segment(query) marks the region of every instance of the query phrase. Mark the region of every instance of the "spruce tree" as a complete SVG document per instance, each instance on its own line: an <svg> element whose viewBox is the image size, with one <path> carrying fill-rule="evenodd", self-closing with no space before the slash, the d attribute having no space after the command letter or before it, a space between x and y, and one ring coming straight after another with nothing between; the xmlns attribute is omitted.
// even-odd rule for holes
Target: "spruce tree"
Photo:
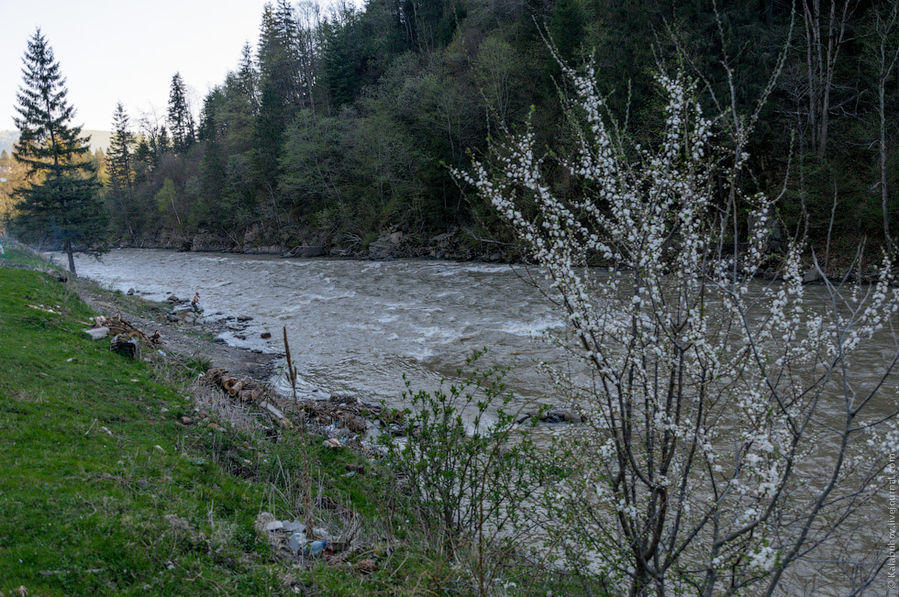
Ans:
<svg viewBox="0 0 899 597"><path fill-rule="evenodd" d="M186 88L180 74L176 72L172 79L170 90L168 110L168 122L174 150L178 155L184 155L196 141L195 124L187 103Z"/></svg>
<svg viewBox="0 0 899 597"><path fill-rule="evenodd" d="M89 138L81 136L81 127L72 123L75 110L67 101L67 88L52 49L38 28L27 46L23 61L23 83L18 92L15 123L19 131L19 138L14 147L13 157L26 167L26 182L16 189L18 214L13 222L14 231L31 240L53 240L60 243L67 254L70 272L75 273L74 249L97 251L105 238L106 224L101 202L98 195L99 187L88 144Z"/></svg>
<svg viewBox="0 0 899 597"><path fill-rule="evenodd" d="M258 73L256 70L251 48L248 41L243 47L237 75L240 87L243 92L249 99L254 116L258 113Z"/></svg>
<svg viewBox="0 0 899 597"><path fill-rule="evenodd" d="M134 135L130 129L130 119L123 106L119 101L113 115L113 132L107 154L107 168L111 189L130 189L133 181L132 172L132 164L135 140Z"/></svg>
<svg viewBox="0 0 899 597"><path fill-rule="evenodd" d="M302 94L298 85L299 67L294 43L297 27L289 2L279 0L276 6L267 3L264 8L258 48L259 82L259 104L256 126L256 158L258 171L270 187L275 187L280 173L278 163L285 129L301 107L300 99Z"/></svg>
<svg viewBox="0 0 899 597"><path fill-rule="evenodd" d="M130 129L130 119L123 106L119 101L113 115L113 132L106 157L106 169L108 176L108 199L116 208L116 212L120 219L119 228L127 228L133 242L135 238L133 211L134 157L135 138Z"/></svg>

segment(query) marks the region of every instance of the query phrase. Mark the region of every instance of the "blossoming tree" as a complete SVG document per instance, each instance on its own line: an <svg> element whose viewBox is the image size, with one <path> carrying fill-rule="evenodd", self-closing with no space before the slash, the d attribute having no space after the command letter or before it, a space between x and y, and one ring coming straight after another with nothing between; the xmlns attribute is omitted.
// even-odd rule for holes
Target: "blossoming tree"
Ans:
<svg viewBox="0 0 899 597"><path fill-rule="evenodd" d="M653 147L630 146L605 109L591 64L579 71L560 63L572 96L568 106L577 145L568 159L540 153L530 127L494 145L491 167L480 161L456 177L475 188L510 224L544 274L568 321L567 344L591 373L587 383L570 380L567 390L587 422L576 440L571 471L545 496L557 549L607 581L613 594L650 595L776 594L784 588L797 563L865 538L856 533L860 518L877 495L891 454L899 449L894 369L899 350L883 358L879 375L854 376L853 357L874 335L892 331L899 302L889 260L885 257L872 285L826 285L827 309L813 305L803 283L803 262L814 256L801 242L793 242L779 259L780 275L761 282L757 275L772 262L768 246L773 201L762 195L742 196L738 180L746 160L744 140L722 132L721 120L704 116L695 85L682 74L656 76L667 103L659 143ZM565 168L583 192L568 198L556 194L544 174L549 166ZM850 584L850 591L868 586L883 569L887 554L879 552ZM737 203L751 207L744 222Z"/></svg>

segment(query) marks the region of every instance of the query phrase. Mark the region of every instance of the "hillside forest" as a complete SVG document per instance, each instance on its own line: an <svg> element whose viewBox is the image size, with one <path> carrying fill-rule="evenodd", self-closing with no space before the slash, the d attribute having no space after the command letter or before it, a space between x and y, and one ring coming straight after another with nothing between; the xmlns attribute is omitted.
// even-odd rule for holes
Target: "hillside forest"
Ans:
<svg viewBox="0 0 899 597"><path fill-rule="evenodd" d="M888 246L899 229L899 121L898 0L694 0L369 0L361 9L348 4L326 11L311 3L280 0L264 7L256 43L247 43L233 71L194 107L180 74L172 77L167 114L162 118L130 113L121 103L111 118L113 135L106 153L93 155L101 173L112 242L119 245L276 252L294 255L414 256L515 259L518 254L511 236L486 204L452 178L452 167L466 168L473 156L485 156L491 139L531 124L552 170L573 147L558 66L550 47L572 66L594 59L610 112L635 145L656 142L663 99L653 77L661 70L682 70L695 79L710 115L732 105L747 119L760 97L771 91L748 141L747 190L778 196L776 241L806 233L813 245L847 255L862 241L869 247ZM552 183L561 195L582 192L559 167ZM15 164L4 154L1 166L13 179ZM782 55L784 61L772 88L767 87Z"/></svg>

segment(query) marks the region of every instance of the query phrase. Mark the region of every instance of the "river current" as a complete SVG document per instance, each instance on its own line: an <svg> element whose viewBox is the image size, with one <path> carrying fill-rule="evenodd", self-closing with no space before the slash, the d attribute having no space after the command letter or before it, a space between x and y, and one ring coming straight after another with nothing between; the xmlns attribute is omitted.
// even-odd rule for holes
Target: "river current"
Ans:
<svg viewBox="0 0 899 597"><path fill-rule="evenodd" d="M503 264L409 260L391 261L303 260L261 256L185 253L159 250L124 249L112 251L100 259L81 255L76 259L78 273L122 292L133 288L140 297L161 301L171 294L188 299L198 292L207 317L211 319L240 316L252 317L245 330L225 331L220 337L230 344L271 353L283 353L282 330L285 326L304 394L347 393L367 400L401 407L405 375L414 388L435 389L443 378L451 378L475 350L489 347L479 365L499 364L509 367L507 386L520 399L551 399L551 387L537 367L542 360L560 365L565 355L545 339L545 331L562 328L562 318L530 280L526 269ZM266 331L272 338L261 338Z"/></svg>
<svg viewBox="0 0 899 597"><path fill-rule="evenodd" d="M451 379L474 351L488 348L478 367L496 364L509 368L505 384L519 399L553 402L553 389L539 365L542 361L555 368L567 368L566 355L550 341L547 334L563 329L563 317L536 285L542 281L537 272L519 265L417 260L375 261L316 259L285 259L275 256L178 252L161 250L123 249L104 254L101 259L82 255L76 256L77 272L107 287L161 301L172 294L187 300L197 292L209 320L240 316L253 318L239 329L223 332L219 337L229 344L270 353L283 353L282 327L286 328L292 354L305 394L341 393L401 407L405 376L415 389L435 389L443 379ZM852 357L855 374L874 382L896 350L891 337L885 333ZM826 309L829 301L823 287L809 286L806 290L810 308ZM283 376L272 381L285 391ZM55 254L56 262L64 263L63 255ZM894 403L895 396L885 396L885 402Z"/></svg>

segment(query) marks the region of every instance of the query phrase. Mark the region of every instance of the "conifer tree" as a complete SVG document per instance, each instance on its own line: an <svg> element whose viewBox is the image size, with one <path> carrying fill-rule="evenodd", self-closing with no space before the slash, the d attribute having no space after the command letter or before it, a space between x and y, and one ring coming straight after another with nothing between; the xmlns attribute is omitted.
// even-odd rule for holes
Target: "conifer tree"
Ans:
<svg viewBox="0 0 899 597"><path fill-rule="evenodd" d="M296 26L289 3L280 0L276 6L266 4L263 15L258 47L259 91L259 104L256 127L257 166L262 177L272 186L276 186L279 174L278 161L285 129L301 106L300 99L301 93L297 84L299 70L294 43Z"/></svg>
<svg viewBox="0 0 899 597"><path fill-rule="evenodd" d="M178 155L184 155L196 140L195 124L187 102L185 85L179 73L176 72L172 79L170 90L168 110L168 122L174 150Z"/></svg>
<svg viewBox="0 0 899 597"><path fill-rule="evenodd" d="M99 187L88 144L89 138L81 136L81 127L71 123L76 110L68 103L65 82L52 50L39 28L28 43L23 60L23 83L18 92L15 122L20 136L14 147L14 158L26 167L26 182L15 190L19 198L18 213L13 223L14 230L27 238L44 240L50 238L61 243L68 257L69 270L75 274L73 254L75 248L92 251L100 249L105 235L106 224L98 194Z"/></svg>
<svg viewBox="0 0 899 597"><path fill-rule="evenodd" d="M250 44L248 42L243 46L241 58L238 69L237 76L241 90L249 99L254 115L258 112L258 73L256 70Z"/></svg>
<svg viewBox="0 0 899 597"><path fill-rule="evenodd" d="M132 185L133 180L132 173L132 167L133 149L135 141L134 136L130 129L130 119L123 105L118 102L113 117L113 132L107 154L107 166L110 186L115 189L129 189Z"/></svg>
<svg viewBox="0 0 899 597"><path fill-rule="evenodd" d="M106 158L106 169L108 176L108 198L116 208L114 212L122 219L122 224L128 229L133 241L135 236L132 219L133 203L132 199L134 180L134 164L135 138L130 129L130 119L123 106L119 101L113 115L113 130Z"/></svg>

